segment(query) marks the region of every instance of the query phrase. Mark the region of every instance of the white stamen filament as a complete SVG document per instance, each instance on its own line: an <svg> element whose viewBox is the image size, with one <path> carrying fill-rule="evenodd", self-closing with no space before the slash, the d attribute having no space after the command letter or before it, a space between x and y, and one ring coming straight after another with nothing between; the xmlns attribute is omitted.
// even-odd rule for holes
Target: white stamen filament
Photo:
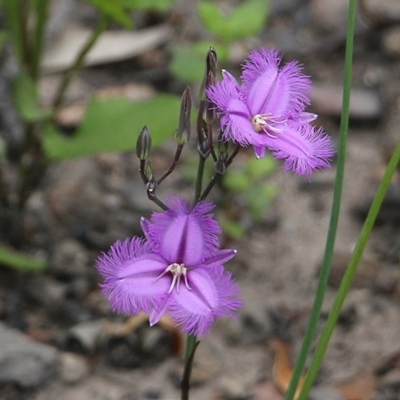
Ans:
<svg viewBox="0 0 400 400"><path fill-rule="evenodd" d="M162 277L170 271L173 276L172 281L169 289L167 293L170 294L173 290L176 284L177 292L179 294L180 282L182 275L185 285L188 290L192 290L191 289L188 283L187 276L187 268L182 264L177 263L173 263L168 266L155 280L156 281L160 279Z"/></svg>
<svg viewBox="0 0 400 400"><path fill-rule="evenodd" d="M276 117L269 113L270 114L258 114L252 117L251 121L255 132L260 133L265 133L273 138L278 137L274 134L278 134L283 132L283 129L275 126L272 124L278 124L278 125L286 123L287 119L280 119L280 117Z"/></svg>

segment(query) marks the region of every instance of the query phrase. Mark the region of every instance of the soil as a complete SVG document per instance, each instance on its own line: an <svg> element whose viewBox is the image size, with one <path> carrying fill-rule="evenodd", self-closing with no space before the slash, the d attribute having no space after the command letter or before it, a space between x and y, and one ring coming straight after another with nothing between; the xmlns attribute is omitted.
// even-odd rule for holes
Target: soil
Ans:
<svg viewBox="0 0 400 400"><path fill-rule="evenodd" d="M5 382L0 388L0 399L64 400L103 399L159 399L170 400L179 398L182 338L167 322L160 329L152 330L144 323L114 315L99 290L100 279L93 265L96 257L117 239L140 234L139 216L148 217L156 208L147 198L137 171L136 154L106 154L52 165L27 203L24 227L28 241L21 247L25 252L49 260L49 269L42 274L16 272L5 267L0 267L0 321L35 340L58 349L60 354L74 353L85 368L77 379L69 380L60 368L47 380L32 389ZM246 232L239 240L225 238L226 245L238 249L238 256L227 265L239 283L245 305L237 320L217 320L209 337L202 338L196 355L191 400L216 399L279 399L280 394L267 391L265 383L278 382L272 371L277 359L270 338L278 338L289 350L289 361L293 362L300 348L314 296L328 228L336 168L334 162L332 169L318 172L309 181L278 169L266 178L278 188L276 196L260 220L248 225ZM400 395L400 334L400 247L399 236L400 206L400 177L396 175L350 292L318 377L317 385L336 389L343 399L398 399ZM365 19L358 23L354 61L354 88L361 91L360 104L352 104L342 205L330 282L319 327L321 331L375 191L399 135L400 59L385 43L386 32L399 24L400 18L390 24L374 25ZM295 6L286 1L278 5L273 2L268 28L256 40L237 43L231 58L236 60L250 48L273 45L283 50L287 60L299 59L318 87L328 84L341 91L345 35L342 20L322 11L314 2L301 2ZM84 90L130 83L129 77L141 76L143 57L86 69L77 78L76 83L84 82ZM193 2L179 2L172 15L180 17L171 44L146 53L162 55L167 60L172 44L195 41L206 35L198 21ZM320 100L316 98L310 110L320 113L318 121L338 144L340 101L327 89ZM187 177L179 167L160 190L160 197L178 192L184 196L191 192ZM165 64L161 80L141 81L154 89L179 93L184 85L171 76ZM173 155L174 143L171 139L153 153L153 167L160 171L165 169ZM79 12L75 3L68 15L77 22L95 19L89 8ZM93 327L100 322L94 344L86 345L87 335L80 329L84 325ZM366 395L357 384L357 378L371 373L373 385ZM196 161L195 145L188 147L182 161L185 166ZM387 357L395 358L394 366L379 372ZM243 151L238 158L238 164L253 156L250 151ZM222 202L223 193L218 190L213 194L215 202ZM387 373L396 374L398 380L388 384ZM157 19L172 24L172 16L162 15ZM371 96L377 107L373 115L369 111ZM346 383L352 387L353 398L342 388ZM145 26L148 14L141 15ZM239 63L233 63L233 70L238 70Z"/></svg>

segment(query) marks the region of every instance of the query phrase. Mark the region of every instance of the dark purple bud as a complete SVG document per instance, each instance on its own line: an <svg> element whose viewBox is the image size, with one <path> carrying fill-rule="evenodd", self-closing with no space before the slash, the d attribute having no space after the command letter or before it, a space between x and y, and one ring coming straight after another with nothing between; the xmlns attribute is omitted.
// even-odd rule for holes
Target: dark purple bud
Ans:
<svg viewBox="0 0 400 400"><path fill-rule="evenodd" d="M136 151L137 157L141 160L146 160L149 156L149 155L151 148L151 136L147 126L144 126L139 134L136 146Z"/></svg>
<svg viewBox="0 0 400 400"><path fill-rule="evenodd" d="M144 176L146 177L147 181L147 182L154 181L155 181L155 175L154 171L149 162L147 162L144 168Z"/></svg>
<svg viewBox="0 0 400 400"><path fill-rule="evenodd" d="M216 114L215 105L211 102L210 101L206 95L205 98L205 104L204 108L203 117L204 121L208 124L212 124L216 118ZM215 77L214 72L210 71L207 76L206 85L207 88L211 85L215 84Z"/></svg>
<svg viewBox="0 0 400 400"><path fill-rule="evenodd" d="M218 174L223 175L225 172L226 171L226 167L225 163L222 159L218 159L215 165L215 169Z"/></svg>
<svg viewBox="0 0 400 400"><path fill-rule="evenodd" d="M183 93L181 103L179 122L179 125L176 134L176 140L179 145L184 145L188 142L190 138L191 128L191 118L192 102L191 91L188 86Z"/></svg>
<svg viewBox="0 0 400 400"><path fill-rule="evenodd" d="M198 151L202 157L207 158L210 152L209 143L207 137L207 136L204 130L202 130L200 137L199 135L198 146Z"/></svg>
<svg viewBox="0 0 400 400"><path fill-rule="evenodd" d="M217 146L218 154L221 155L227 155L228 153L228 145L229 145L228 141L223 140L222 137L220 137L217 142Z"/></svg>
<svg viewBox="0 0 400 400"><path fill-rule="evenodd" d="M214 48L210 47L206 57L206 67L204 76L199 92L199 98L202 102L205 98L205 89L207 86L208 75L211 72L215 78L216 74L217 64L217 54Z"/></svg>

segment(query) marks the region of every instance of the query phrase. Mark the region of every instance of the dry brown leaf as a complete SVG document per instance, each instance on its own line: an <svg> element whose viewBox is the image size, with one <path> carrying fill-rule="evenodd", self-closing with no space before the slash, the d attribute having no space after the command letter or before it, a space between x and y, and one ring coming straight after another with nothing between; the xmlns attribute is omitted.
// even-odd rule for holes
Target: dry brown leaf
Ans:
<svg viewBox="0 0 400 400"><path fill-rule="evenodd" d="M289 386L293 371L290 358L290 348L288 343L281 340L277 338L273 338L269 340L269 345L273 348L275 352L275 356L273 368L273 378L276 385L282 393L286 392ZM303 375L300 379L297 389L295 393L295 399L297 398L302 388L305 376Z"/></svg>
<svg viewBox="0 0 400 400"><path fill-rule="evenodd" d="M103 33L97 42L89 52L85 59L84 65L96 65L119 61L133 57L150 50L159 45L165 42L170 38L172 31L170 27L166 25L162 25L133 32L121 31L111 31ZM59 41L44 52L41 68L43 73L51 73L64 70L70 67L74 62L77 56L92 34L90 30L79 28L67 30Z"/></svg>
<svg viewBox="0 0 400 400"><path fill-rule="evenodd" d="M377 380L376 376L372 371L368 371L357 375L351 378L345 382L334 386L344 397L347 400L372 400L375 391Z"/></svg>
<svg viewBox="0 0 400 400"><path fill-rule="evenodd" d="M128 317L123 323L118 325L107 323L105 327L106 334L111 337L118 338L126 336L133 332L145 323L148 323L148 317L145 313L141 313L136 316ZM180 330L176 328L172 319L168 315L164 315L160 320L158 324L161 328L172 333L173 339L172 347L171 352L175 355L182 354L184 346L184 337Z"/></svg>
<svg viewBox="0 0 400 400"><path fill-rule="evenodd" d="M252 398L254 400L283 400L283 396L281 392L279 391L274 382L270 381L265 381L267 382L263 382L256 387Z"/></svg>

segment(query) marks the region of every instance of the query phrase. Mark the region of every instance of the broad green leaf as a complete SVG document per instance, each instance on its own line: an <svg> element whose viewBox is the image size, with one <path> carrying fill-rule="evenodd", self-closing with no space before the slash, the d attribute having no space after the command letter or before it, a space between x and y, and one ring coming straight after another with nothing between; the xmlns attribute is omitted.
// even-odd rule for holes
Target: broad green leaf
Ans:
<svg viewBox="0 0 400 400"><path fill-rule="evenodd" d="M266 156L260 159L254 158L248 161L246 167L246 171L252 180L265 177L272 172L277 169L277 163L275 159L268 153Z"/></svg>
<svg viewBox="0 0 400 400"><path fill-rule="evenodd" d="M120 24L124 27L129 29L133 27L132 19L130 18L129 14L125 11L124 6L124 0L84 0L90 3L96 7L105 15L110 17Z"/></svg>
<svg viewBox="0 0 400 400"><path fill-rule="evenodd" d="M172 54L173 56L172 61L169 67L174 76L183 81L191 83L197 82L201 83L204 73L205 68L204 55L202 58L193 48L187 47L181 47L174 47L172 50Z"/></svg>
<svg viewBox="0 0 400 400"><path fill-rule="evenodd" d="M43 140L45 151L50 160L68 159L100 153L120 151L134 151L138 134L145 124L148 128L152 136L153 147L159 145L166 140L173 137L178 123L180 104L180 97L172 95L161 94L146 102L134 103L124 98L102 99L92 99L81 125L72 137L66 137L59 133L54 126L48 124L45 130Z"/></svg>
<svg viewBox="0 0 400 400"><path fill-rule="evenodd" d="M249 179L247 175L244 171L238 171L230 170L224 177L224 181L223 181L226 188L232 191L239 192L243 192L247 190L251 184L252 183Z"/></svg>
<svg viewBox="0 0 400 400"><path fill-rule="evenodd" d="M18 111L24 120L28 122L36 122L44 120L50 116L50 111L43 110L39 105L38 100L36 86L34 82L30 76L21 72L16 78L14 85L14 99L16 107Z"/></svg>
<svg viewBox="0 0 400 400"><path fill-rule="evenodd" d="M9 249L1 245L0 246L0 265L2 265L16 269L28 272L39 272L44 271L47 267L45 261L38 260Z"/></svg>
<svg viewBox="0 0 400 400"><path fill-rule="evenodd" d="M24 41L23 27L21 23L20 24L22 10L17 1L13 0L3 0L2 3L3 9L7 22L8 28L8 32L12 40L15 52L16 52L18 59L21 63L25 58L25 53L23 41Z"/></svg>
<svg viewBox="0 0 400 400"><path fill-rule="evenodd" d="M185 82L192 83L200 83L202 80L204 75L206 54L210 47L215 45L214 43L202 41L197 43L192 47L184 46L174 47L172 50L173 57L169 67L174 76ZM228 47L223 45L218 45L217 50L219 62L224 62L228 56Z"/></svg>
<svg viewBox="0 0 400 400"><path fill-rule="evenodd" d="M240 222L234 221L235 220L223 219L225 220L221 221L222 229L225 235L231 237L235 239L239 239L245 232L245 228L242 226Z"/></svg>
<svg viewBox="0 0 400 400"><path fill-rule="evenodd" d="M198 7L200 18L205 27L212 33L225 41L230 42L237 39L255 36L262 30L265 25L268 13L269 5L268 0L248 0L236 7L231 14L225 15L217 4L208 0L199 1Z"/></svg>
<svg viewBox="0 0 400 400"><path fill-rule="evenodd" d="M2 51L8 37L8 35L6 31L1 31L0 34L0 52Z"/></svg>
<svg viewBox="0 0 400 400"><path fill-rule="evenodd" d="M0 161L5 157L6 153L6 145L4 139L0 137Z"/></svg>
<svg viewBox="0 0 400 400"><path fill-rule="evenodd" d="M145 0L122 0L124 7L134 10L153 10L162 12L166 12L170 10L176 0L151 0L153 1Z"/></svg>
<svg viewBox="0 0 400 400"><path fill-rule="evenodd" d="M248 208L254 221L257 221L261 219L264 212L271 204L272 200L274 199L277 194L278 190L277 186L273 184L264 184L262 185L257 185L253 190L249 191L247 196Z"/></svg>

